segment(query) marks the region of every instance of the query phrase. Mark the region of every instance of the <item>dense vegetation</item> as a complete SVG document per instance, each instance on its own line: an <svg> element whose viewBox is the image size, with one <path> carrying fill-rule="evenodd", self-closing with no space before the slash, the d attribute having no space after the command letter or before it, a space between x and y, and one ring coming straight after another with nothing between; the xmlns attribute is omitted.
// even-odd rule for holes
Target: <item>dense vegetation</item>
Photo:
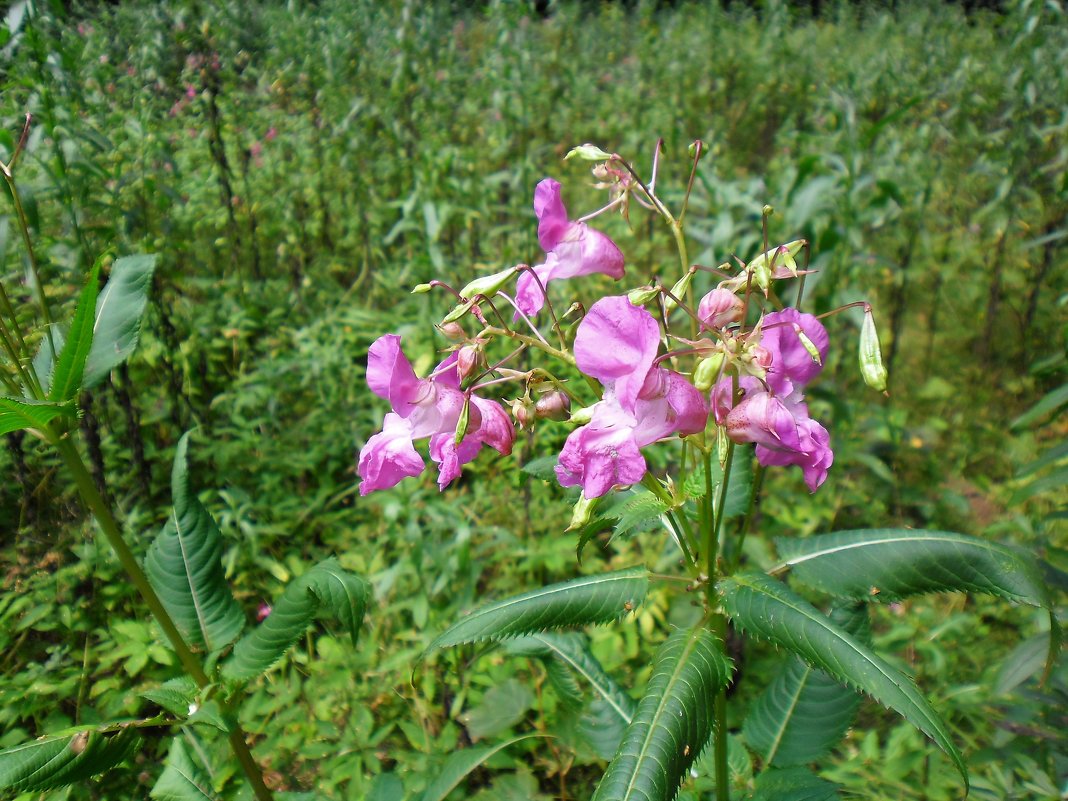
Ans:
<svg viewBox="0 0 1068 801"><path fill-rule="evenodd" d="M1063 591L1068 563L1064 504L1068 317L1068 26L1058 3L1020 2L996 16L922 4L895 12L842 4L813 20L773 2L756 11L699 4L553 5L543 17L522 4L491 4L476 11L439 4L364 1L308 5L179 2L81 6L15 3L1 32L0 146L11 155L28 111L33 118L17 175L49 302L68 314L98 255L159 254L138 354L80 402L89 463L141 554L169 514L169 475L180 436L192 427L191 477L225 536L224 568L249 619L291 579L328 555L371 582L374 598L358 650L330 627L313 629L246 705L244 722L273 787L351 798L416 797L456 748L538 730L561 738L523 740L468 777L468 794L494 798L588 798L604 756L575 744L575 726L538 661L469 646L412 667L436 634L482 599L574 575L576 537L562 533L571 510L560 487L513 469L565 435L548 425L509 458L483 460L446 494L422 479L361 499L356 492L354 454L378 427L383 409L363 383L368 344L383 332L402 333L413 354L442 346L431 324L450 308L444 296L407 293L419 281L464 281L536 257L532 189L547 174L566 181L570 206L591 210L603 204L582 167L560 159L571 146L591 140L648 168L656 137L663 137L662 191L682 195L692 140L707 142L687 218L692 260L708 266L760 252L762 206L772 205L771 238L813 243L807 305L820 312L864 297L877 307L890 375L889 398L862 390L852 351L836 349L814 396L837 442L835 467L821 492L809 496L793 473L768 474L760 520L761 542L842 528L890 525L954 530L1015 543L1048 561L1050 583ZM79 504L57 458L32 437L10 433L3 448L0 749L72 724L145 713L139 689L165 677L174 661ZM873 622L875 640L933 696L973 766L973 797L1060 799L1068 782L1068 680L1063 667L1040 690L1042 619L1029 608L947 594L881 606ZM882 797L944 799L960 793L952 766L895 716L868 702L861 711L864 733L847 738L826 775L854 790ZM649 677L649 642L667 637L670 611L654 594L629 624L590 633L604 667L639 684ZM631 273L651 277L676 262L670 237L639 210L604 227L628 254ZM130 769L63 792L74 798L144 797L160 769L151 741ZM11 204L0 209L4 282L30 313L33 290ZM645 531L583 553L618 568L664 550L663 533ZM766 673L770 650L735 655L747 675ZM844 342L861 317L829 320Z"/></svg>

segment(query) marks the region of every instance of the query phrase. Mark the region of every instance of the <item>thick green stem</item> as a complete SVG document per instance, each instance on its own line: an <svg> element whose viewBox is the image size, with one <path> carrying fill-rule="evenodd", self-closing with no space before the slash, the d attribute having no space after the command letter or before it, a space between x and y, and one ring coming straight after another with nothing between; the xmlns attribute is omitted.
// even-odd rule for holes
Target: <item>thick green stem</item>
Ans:
<svg viewBox="0 0 1068 801"><path fill-rule="evenodd" d="M128 577L139 593L169 641L186 673L202 688L211 683L200 662L185 641L122 535L119 527L109 507L99 492L74 443L68 438L60 438L50 431L45 431L47 438L56 447L69 471L82 498L97 521L100 529L115 553ZM272 801L273 795L263 782L262 773L248 748L243 731L235 719L228 739L257 798L261 801Z"/></svg>

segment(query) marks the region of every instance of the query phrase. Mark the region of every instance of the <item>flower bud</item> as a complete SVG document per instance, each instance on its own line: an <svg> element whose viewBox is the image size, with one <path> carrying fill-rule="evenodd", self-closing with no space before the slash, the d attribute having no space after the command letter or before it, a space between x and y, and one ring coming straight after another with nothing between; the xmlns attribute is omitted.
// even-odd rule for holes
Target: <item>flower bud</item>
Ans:
<svg viewBox="0 0 1068 801"><path fill-rule="evenodd" d="M527 430L535 418L535 412L528 398L520 398L511 402L510 407L512 415L519 425L520 429Z"/></svg>
<svg viewBox="0 0 1068 801"><path fill-rule="evenodd" d="M463 327L458 322L448 322L438 327L442 333L449 339L453 341L461 341L467 338L467 334Z"/></svg>
<svg viewBox="0 0 1068 801"><path fill-rule="evenodd" d="M722 352L718 352L699 362L693 373L693 382L695 387L703 393L709 391L718 379L722 371L726 355Z"/></svg>
<svg viewBox="0 0 1068 801"><path fill-rule="evenodd" d="M706 294L701 300L698 307L698 315L704 327L711 329L722 329L727 325L740 320L744 309L744 301L733 292L724 288L717 288Z"/></svg>
<svg viewBox="0 0 1068 801"><path fill-rule="evenodd" d="M665 296L665 310L669 314L677 308L677 303L672 297L682 300L688 290L696 271L692 268L670 289L670 296Z"/></svg>
<svg viewBox="0 0 1068 801"><path fill-rule="evenodd" d="M554 390L543 395L535 404L535 416L540 419L547 419L555 421L561 421L569 419L571 402L567 394L558 390Z"/></svg>
<svg viewBox="0 0 1068 801"><path fill-rule="evenodd" d="M484 361L481 344L473 344L462 347L457 354L457 371L460 381L464 380L474 373Z"/></svg>
<svg viewBox="0 0 1068 801"><path fill-rule="evenodd" d="M411 294L420 294L429 292L432 288L432 285L429 283L420 283L411 289Z"/></svg>
<svg viewBox="0 0 1068 801"><path fill-rule="evenodd" d="M699 139L691 143L688 148L688 153L691 159L702 156L708 151L708 144Z"/></svg>
<svg viewBox="0 0 1068 801"><path fill-rule="evenodd" d="M612 159L613 155L604 151L595 145L587 143L582 145L572 148L564 158L565 161L574 158L587 161L606 161Z"/></svg>
<svg viewBox="0 0 1068 801"><path fill-rule="evenodd" d="M577 425L584 425L589 423L592 419L594 410L594 406L579 408L571 414L569 421Z"/></svg>
<svg viewBox="0 0 1068 801"><path fill-rule="evenodd" d="M867 306L865 310L865 314L861 330L859 345L859 360L861 375L868 386L878 391L886 391L888 373L881 359L881 349L871 307Z"/></svg>

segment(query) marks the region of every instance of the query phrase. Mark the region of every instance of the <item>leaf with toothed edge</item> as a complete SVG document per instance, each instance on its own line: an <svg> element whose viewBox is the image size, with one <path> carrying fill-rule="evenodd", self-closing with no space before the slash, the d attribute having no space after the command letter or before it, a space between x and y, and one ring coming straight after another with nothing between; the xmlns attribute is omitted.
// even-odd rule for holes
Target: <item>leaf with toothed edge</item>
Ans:
<svg viewBox="0 0 1068 801"><path fill-rule="evenodd" d="M116 723L102 728L84 728L59 735L44 737L0 751L0 789L21 792L38 792L54 789L79 782L115 767L140 746L141 740L137 727L116 728Z"/></svg>
<svg viewBox="0 0 1068 801"><path fill-rule="evenodd" d="M842 682L864 692L886 706L895 710L934 741L951 759L962 777L967 791L969 784L967 768L944 723L911 680L847 632L834 624L814 607L783 584L762 573L748 571L730 576L719 583L723 606L735 625L752 636L767 640L788 650Z"/></svg>
<svg viewBox="0 0 1068 801"><path fill-rule="evenodd" d="M648 589L649 575L645 568L639 567L581 578L548 586L484 606L474 611L446 630L428 646L427 652L464 643L501 639L555 629L607 623L619 619L637 607L644 599Z"/></svg>
<svg viewBox="0 0 1068 801"><path fill-rule="evenodd" d="M672 801L687 771L704 747L712 733L714 698L729 680L733 668L719 639L705 628L703 622L693 629L677 631L661 646L656 655L651 679L617 753L597 788L593 801Z"/></svg>
<svg viewBox="0 0 1068 801"><path fill-rule="evenodd" d="M1049 592L1035 559L1028 553L995 542L951 532L904 529L873 529L836 532L803 539L782 539L777 542L782 560L781 568L787 568L802 583L837 597L883 601L892 601L927 592L964 591L990 593L1010 600L1048 609L1052 628L1047 659L1047 675L1059 650L1060 633Z"/></svg>
<svg viewBox="0 0 1068 801"><path fill-rule="evenodd" d="M749 746L760 755L765 765L780 766L808 764L824 756L838 743L855 720L861 699L859 693L794 656L788 658L773 679L751 705L743 725L743 733ZM831 620L866 645L871 646L870 624L867 605L858 604L848 607L832 609L829 616Z"/></svg>

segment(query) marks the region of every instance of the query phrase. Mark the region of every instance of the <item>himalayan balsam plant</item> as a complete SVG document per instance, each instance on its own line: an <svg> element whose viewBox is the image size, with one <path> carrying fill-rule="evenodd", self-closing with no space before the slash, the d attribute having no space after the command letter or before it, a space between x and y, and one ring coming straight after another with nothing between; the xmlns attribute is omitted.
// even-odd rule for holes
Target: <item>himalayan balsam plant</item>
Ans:
<svg viewBox="0 0 1068 801"><path fill-rule="evenodd" d="M106 542L164 636L177 664L174 676L160 685L139 688L141 717L110 720L55 732L0 751L0 792L39 793L79 783L119 766L136 753L156 754L161 737L170 741L166 762L148 795L155 799L216 799L234 792L236 783L218 779L210 752L219 744L231 752L243 775L245 796L267 801L274 798L238 718L247 687L279 662L318 616L336 617L355 644L370 592L366 581L342 569L336 559L327 559L303 571L269 607L260 608L253 628L226 581L222 564L223 538L214 520L196 496L187 459L188 433L178 441L172 474L173 512L141 561L128 542L121 523L90 474L78 447L78 405L82 392L100 384L135 351L157 260L153 254L100 259L91 271L68 325L56 323L44 291L40 270L14 172L27 141L31 122L28 115L22 136L0 168L12 201L35 294L29 303L44 326L31 331L16 308L21 299L0 282L0 384L0 434L23 430L55 449L97 526L97 534Z"/></svg>
<svg viewBox="0 0 1068 801"><path fill-rule="evenodd" d="M390 404L380 432L370 437L358 456L361 495L392 487L426 469L418 444L425 439L442 491L487 447L508 455L520 430L554 420L571 428L548 473L562 486L579 490L571 525L582 545L608 528L620 536L641 522L657 521L678 550L680 575L654 574L647 565L588 575L481 606L436 638L429 651L486 640L501 643L514 655L542 660L567 702L587 703L582 730L590 747L610 761L593 797L598 801L673 799L708 745L716 798L835 798L837 787L809 770L852 726L862 692L900 714L946 753L968 788L967 764L938 713L907 676L872 648L867 604L899 600L919 593L954 590L986 592L1047 609L1052 605L1035 563L1027 554L964 534L906 529L852 530L777 542L778 562L766 572L752 568L744 555L766 469L798 468L809 491L819 491L834 463L833 437L806 404L806 389L819 379L833 342L823 320L802 309L808 249L804 240L769 248L765 207L762 251L747 262L711 269L690 263L682 224L703 146L695 142L690 182L675 212L656 191L659 143L648 182L623 158L586 144L568 156L594 162L593 174L610 199L599 211L572 220L565 207L559 182L545 178L535 189L533 203L544 260L476 279L458 291L436 280L415 289L450 291L457 303L438 328L453 341L447 356L424 378L417 377L397 335L385 334L370 346L367 368L369 389ZM670 632L654 656L651 677L637 702L597 661L580 629L621 619L643 602L653 581L702 598L697 622ZM651 279L647 266L628 266L618 246L590 222L602 213L628 213L634 203L663 219L677 244L680 274L674 283ZM783 661L778 673L747 710L740 738L727 732L727 689L737 673L725 645L730 631L777 645ZM870 305L863 303L858 366L867 385L881 392L887 384ZM441 797L501 745L454 753L425 798ZM590 303L552 301L589 284L594 273L617 280L617 288ZM732 788L727 749L757 769L754 780ZM666 472L651 469L647 454L661 448L655 463L672 465ZM1051 616L1050 661L1057 646L1056 625ZM532 368L513 368L522 353ZM823 597L827 612L808 600ZM698 298L695 285L712 287Z"/></svg>

